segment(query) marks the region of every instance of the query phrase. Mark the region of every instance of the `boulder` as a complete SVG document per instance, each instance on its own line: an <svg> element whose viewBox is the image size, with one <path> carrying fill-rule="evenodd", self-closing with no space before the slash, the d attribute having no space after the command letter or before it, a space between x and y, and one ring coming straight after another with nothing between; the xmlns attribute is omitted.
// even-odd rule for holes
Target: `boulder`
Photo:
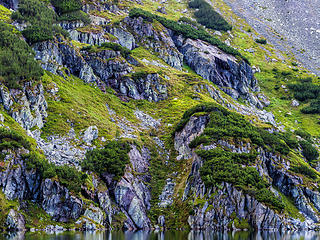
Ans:
<svg viewBox="0 0 320 240"><path fill-rule="evenodd" d="M293 107L298 107L300 105L298 101L293 99L294 100L292 100L290 105Z"/></svg>
<svg viewBox="0 0 320 240"><path fill-rule="evenodd" d="M94 139L98 138L98 128L95 126L90 126L84 133L82 137L83 141L87 142L85 143L90 143L91 145L91 143Z"/></svg>
<svg viewBox="0 0 320 240"><path fill-rule="evenodd" d="M101 225L103 223L104 219L104 217L102 211L97 207L92 206L94 205L90 205L90 207L86 209L85 213L83 215L88 218L97 223Z"/></svg>
<svg viewBox="0 0 320 240"><path fill-rule="evenodd" d="M6 226L9 231L21 231L25 229L25 220L22 214L19 213L13 209L12 208L7 216L5 224Z"/></svg>

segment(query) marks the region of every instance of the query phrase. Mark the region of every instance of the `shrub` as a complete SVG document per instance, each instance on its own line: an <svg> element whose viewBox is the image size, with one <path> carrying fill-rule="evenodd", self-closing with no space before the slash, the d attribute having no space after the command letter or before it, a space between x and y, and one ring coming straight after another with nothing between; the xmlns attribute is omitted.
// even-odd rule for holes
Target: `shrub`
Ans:
<svg viewBox="0 0 320 240"><path fill-rule="evenodd" d="M62 26L55 25L54 27L53 25L53 30L52 30L55 36L56 34L56 36L61 35L65 37L63 38L69 38L70 36L69 32L61 27Z"/></svg>
<svg viewBox="0 0 320 240"><path fill-rule="evenodd" d="M26 39L27 37L28 42L31 44L38 42L49 40L53 40L52 27L45 26L31 25L32 26L28 26L24 31L23 29L22 33Z"/></svg>
<svg viewBox="0 0 320 240"><path fill-rule="evenodd" d="M35 59L35 54L33 50L22 40L16 35L12 31L14 30L10 26L0 21L0 75L4 78L4 82L7 87L12 88L21 88L19 81L26 79L32 79L36 81L40 80L44 72L40 65Z"/></svg>
<svg viewBox="0 0 320 240"><path fill-rule="evenodd" d="M300 165L298 166L290 166L292 167L288 170L290 170L296 173L299 173L308 177L314 180L317 178L317 175L314 170L304 165Z"/></svg>
<svg viewBox="0 0 320 240"><path fill-rule="evenodd" d="M102 43L100 47L99 45L99 48L109 48L115 51L120 51L121 55L126 58L131 52L130 50L125 47L122 46L117 43L109 42L104 42L106 43Z"/></svg>
<svg viewBox="0 0 320 240"><path fill-rule="evenodd" d="M266 44L267 43L266 39L255 39L255 43L256 42L260 44Z"/></svg>
<svg viewBox="0 0 320 240"><path fill-rule="evenodd" d="M81 0L51 0L52 5L55 7L58 14L61 15L61 14L73 12L81 9Z"/></svg>
<svg viewBox="0 0 320 240"><path fill-rule="evenodd" d="M120 179L120 177L124 175L125 166L129 163L129 158L128 154L130 150L130 147L128 143L116 141L110 141L105 145L103 149L95 149L91 151L87 151L86 157L81 164L83 170L93 171L100 175L104 173L109 173L115 175L114 179L116 180Z"/></svg>
<svg viewBox="0 0 320 240"><path fill-rule="evenodd" d="M309 161L317 160L317 159L319 156L319 154L316 148L310 143L306 141L299 141L299 143L302 149L302 153L305 158Z"/></svg>
<svg viewBox="0 0 320 240"><path fill-rule="evenodd" d="M64 14L60 16L59 16L58 20L61 21L82 21L85 25L90 24L91 21L88 15L84 12L80 10L73 12Z"/></svg>
<svg viewBox="0 0 320 240"><path fill-rule="evenodd" d="M200 168L200 175L206 186L209 187L215 186L224 182L232 183L232 184L248 193L253 195L258 201L263 202L270 206L272 208L281 211L285 206L279 199L275 197L273 193L266 188L270 186L266 181L261 178L257 170L253 167L242 168L241 164L246 164L254 162L257 156L257 153L252 153L248 154L244 153L240 154L230 152L218 147L218 148L206 151L204 150L197 150L196 153L201 157L205 159L204 165Z"/></svg>
<svg viewBox="0 0 320 240"><path fill-rule="evenodd" d="M3 127L0 127L0 150L14 148L19 148L23 147L26 149L30 150L30 143L19 133L14 130L9 130Z"/></svg>
<svg viewBox="0 0 320 240"><path fill-rule="evenodd" d="M216 30L220 30L227 31L232 29L232 27L220 14L215 11L211 5L204 0L194 0L189 2L189 7L199 9L199 10L194 13L195 16L198 22L203 25L209 28Z"/></svg>

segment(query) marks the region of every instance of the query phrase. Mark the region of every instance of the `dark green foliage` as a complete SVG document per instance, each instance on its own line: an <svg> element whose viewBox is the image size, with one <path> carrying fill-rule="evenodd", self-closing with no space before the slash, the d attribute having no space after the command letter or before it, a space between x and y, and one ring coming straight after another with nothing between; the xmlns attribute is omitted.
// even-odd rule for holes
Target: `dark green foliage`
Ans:
<svg viewBox="0 0 320 240"><path fill-rule="evenodd" d="M317 160L317 159L319 156L319 154L317 150L310 142L304 141L299 141L299 143L303 151L302 153L305 158L309 161Z"/></svg>
<svg viewBox="0 0 320 240"><path fill-rule="evenodd" d="M19 6L18 11L16 11L12 14L11 18L14 20L23 21L27 21L31 23L32 25L35 24L43 26L53 25L52 24L56 19L57 18L56 14L53 10L49 8L43 3L38 0L22 0L19 2Z"/></svg>
<svg viewBox="0 0 320 240"><path fill-rule="evenodd" d="M22 33L27 40L31 44L42 41L49 40L53 40L52 26L55 21L57 17L55 12L51 9L47 7L44 3L37 0L22 0L19 4L18 11L11 15L13 20L24 21L29 21L32 25L27 27Z"/></svg>
<svg viewBox="0 0 320 240"><path fill-rule="evenodd" d="M279 134L279 133L277 134L279 138L285 141L288 146L289 147L293 149L297 149L299 146L298 142L296 138L293 134L292 132L287 131L287 132L283 134Z"/></svg>
<svg viewBox="0 0 320 240"><path fill-rule="evenodd" d="M58 17L58 21L82 21L85 25L90 24L91 21L88 15L84 12L80 10L73 12L64 14Z"/></svg>
<svg viewBox="0 0 320 240"><path fill-rule="evenodd" d="M61 15L61 14L73 12L81 9L81 0L51 0L52 5L55 7L58 14Z"/></svg>
<svg viewBox="0 0 320 240"><path fill-rule="evenodd" d="M93 45L87 45L89 46L85 46L81 48L81 51L91 51L93 49Z"/></svg>
<svg viewBox="0 0 320 240"><path fill-rule="evenodd" d="M0 21L0 76L4 77L4 82L7 87L12 88L21 88L19 81L26 79L28 80L32 79L38 81L40 79L44 72L38 62L34 59L35 55L33 50L22 40L16 35L12 31L14 30L10 26Z"/></svg>
<svg viewBox="0 0 320 240"><path fill-rule="evenodd" d="M320 100L317 100L312 102L311 101L310 106L305 107L301 109L302 114L303 113L310 114L319 114L320 112Z"/></svg>
<svg viewBox="0 0 320 240"><path fill-rule="evenodd" d="M288 87L292 90L294 91L294 97L299 100L302 101L310 99L315 99L319 97L320 90L320 86L318 85L312 84L310 80L308 79L301 79L301 83L288 84Z"/></svg>
<svg viewBox="0 0 320 240"><path fill-rule="evenodd" d="M54 35L58 36L61 35L65 37L63 38L68 38L70 35L68 31L64 29L60 26L56 25L54 25L52 30L54 34Z"/></svg>
<svg viewBox="0 0 320 240"><path fill-rule="evenodd" d="M179 23L151 13L138 8L134 8L130 10L129 17L133 18L138 17L142 17L146 21L151 21L156 20L161 23L164 27L169 28L174 31L178 35L182 35L186 38L196 39L200 39L206 41L211 44L219 48L226 53L239 57L249 63L248 59L241 55L241 53L218 39L213 37L212 35L204 30L195 30L192 26L185 24L179 24Z"/></svg>
<svg viewBox="0 0 320 240"><path fill-rule="evenodd" d="M266 44L267 43L266 39L255 39L255 43L256 42L260 44Z"/></svg>
<svg viewBox="0 0 320 240"><path fill-rule="evenodd" d="M28 170L35 169L40 175L42 179L58 177L59 182L65 187L69 190L75 193L80 192L82 184L84 184L87 177L87 174L78 171L74 168L67 165L61 166L57 166L53 163L49 163L47 159L40 155L36 153L32 153L24 156L27 167Z"/></svg>
<svg viewBox="0 0 320 240"><path fill-rule="evenodd" d="M312 169L304 165L300 165L302 166L290 166L292 167L288 170L290 170L296 173L299 173L308 177L314 180L317 178L317 174L316 174L315 170Z"/></svg>
<svg viewBox="0 0 320 240"><path fill-rule="evenodd" d="M210 113L210 121L207 125L203 133L192 141L189 145L189 147L194 148L201 144L209 144L217 140L222 139L251 140L252 143L259 146L264 146L266 145L270 147L275 151L285 155L289 153L290 149L284 141L280 139L278 135L267 132L268 131L261 130L254 126L248 121L247 121L243 115L232 112L225 109L214 104L200 104L188 110L184 113L183 118L177 126L175 131L180 131L185 125L188 122L191 115L198 112Z"/></svg>
<svg viewBox="0 0 320 240"><path fill-rule="evenodd" d="M257 153L244 154L246 153L239 154L230 152L221 148L217 148L209 151L201 150L197 150L196 153L206 160L200 170L201 177L207 187L215 186L224 182L231 183L237 187L242 189L246 192L253 195L258 201L263 202L270 206L272 208L281 211L286 206L277 198L276 198L272 192L268 190L269 184L261 178L255 167L247 167L243 168L241 164L254 163L257 156Z"/></svg>
<svg viewBox="0 0 320 240"><path fill-rule="evenodd" d="M102 43L100 47L99 45L98 48L109 48L115 51L120 51L121 55L125 58L132 52L127 48L122 46L117 43L109 42L104 42L106 43Z"/></svg>
<svg viewBox="0 0 320 240"><path fill-rule="evenodd" d="M30 144L22 135L17 132L13 130L9 130L3 127L0 127L0 151L2 151L4 149L8 149L19 148L23 147L26 149L30 150Z"/></svg>
<svg viewBox="0 0 320 240"><path fill-rule="evenodd" d="M33 25L26 28L26 29L22 31L22 35L23 34L25 38L27 38L29 43L32 44L34 43L53 39L52 28L52 27Z"/></svg>
<svg viewBox="0 0 320 240"><path fill-rule="evenodd" d="M204 0L194 0L189 2L189 7L199 9L199 10L194 13L195 16L198 22L203 25L209 28L216 30L220 30L227 31L232 29L232 27L220 14L215 11L211 5Z"/></svg>
<svg viewBox="0 0 320 240"><path fill-rule="evenodd" d="M143 71L138 71L140 72L136 72L132 73L132 79L136 81L137 81L146 77L147 75L147 73Z"/></svg>
<svg viewBox="0 0 320 240"><path fill-rule="evenodd" d="M103 149L95 149L91 151L87 151L86 157L81 164L83 170L93 171L100 175L104 173L109 173L115 175L114 179L117 180L121 178L124 174L125 167L129 162L129 158L128 154L130 150L130 147L128 143L117 141L110 141L105 145Z"/></svg>
<svg viewBox="0 0 320 240"><path fill-rule="evenodd" d="M302 130L298 129L299 130L295 130L294 133L299 136L308 141L311 142L311 134L308 133Z"/></svg>
<svg viewBox="0 0 320 240"><path fill-rule="evenodd" d="M186 23L191 25L195 27L199 30L204 30L203 26L198 23L197 22L185 17L181 17L179 20L179 22Z"/></svg>

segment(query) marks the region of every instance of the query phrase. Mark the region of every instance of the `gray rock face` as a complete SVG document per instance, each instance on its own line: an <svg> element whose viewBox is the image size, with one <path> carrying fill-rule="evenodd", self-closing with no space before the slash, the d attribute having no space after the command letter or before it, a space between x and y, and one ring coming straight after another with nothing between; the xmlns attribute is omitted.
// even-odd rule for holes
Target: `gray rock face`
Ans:
<svg viewBox="0 0 320 240"><path fill-rule="evenodd" d="M40 176L34 171L27 171L25 164L22 158L21 159L21 154L27 154L28 151L22 149L16 152L3 150L3 153L7 154L4 160L6 167L4 171L0 171L0 187L2 187L2 190L8 200L12 200L17 199L22 200L24 199L37 200L39 197L41 181Z"/></svg>
<svg viewBox="0 0 320 240"><path fill-rule="evenodd" d="M173 201L172 197L173 197L174 192L175 184L170 177L169 179L168 177L166 185L164 187L160 196L159 197L160 202L158 204L159 207L164 207L164 208L168 206L172 205Z"/></svg>
<svg viewBox="0 0 320 240"><path fill-rule="evenodd" d="M85 142L90 143L95 139L98 138L98 128L95 126L90 126L84 133L83 137L82 138Z"/></svg>
<svg viewBox="0 0 320 240"><path fill-rule="evenodd" d="M131 33L120 28L111 28L110 31L111 34L118 38L119 42L119 44L123 46L124 47L129 48L127 49L132 50L134 49L136 45L135 40L132 34Z"/></svg>
<svg viewBox="0 0 320 240"><path fill-rule="evenodd" d="M41 200L42 198L41 204L42 208L51 216L53 220L61 222L68 222L70 219L75 220L79 218L82 213L83 209L82 210L83 204L82 199L72 196L66 188L62 186L57 182L49 179L45 179L41 185Z"/></svg>
<svg viewBox="0 0 320 240"><path fill-rule="evenodd" d="M139 40L143 46L147 49L151 49L159 54L159 58L163 59L166 63L175 68L182 71L183 61L183 56L177 49L170 35L171 32L165 29L159 31L153 28L152 24L144 21L141 17L133 19L128 17L123 20L127 25L133 32L136 40Z"/></svg>
<svg viewBox="0 0 320 240"><path fill-rule="evenodd" d="M74 29L70 29L69 31L70 37L72 40L82 42L80 43L84 43L92 45L98 45L100 46L101 44L109 41L108 39L104 37L104 32L100 33L95 33L81 32ZM66 26L66 28L70 27L70 28L74 26Z"/></svg>
<svg viewBox="0 0 320 240"><path fill-rule="evenodd" d="M141 173L145 173L140 175L135 178L131 173L131 169L127 169L125 175L117 184L115 188L114 193L115 199L122 212L124 212L128 218L127 222L132 229L140 228L151 228L151 224L150 220L147 216L146 211L150 209L151 192L150 188L143 182L150 182L151 179L148 173L148 168L149 164L148 161L150 157L148 149L142 147L142 153L139 152L136 147L132 145L132 149L129 153L130 160L133 167L136 172Z"/></svg>
<svg viewBox="0 0 320 240"><path fill-rule="evenodd" d="M251 89L258 83L254 76L251 67L246 62L242 61L238 63L235 57L222 52L220 49L214 46L205 44L202 40L196 40L186 39L183 45L179 48L180 52L184 55L184 59L188 65L194 69L197 74L219 86L226 90L226 93L233 93L228 90L228 88L234 89L241 95L247 95ZM238 96L232 94L233 98Z"/></svg>
<svg viewBox="0 0 320 240"><path fill-rule="evenodd" d="M234 212L239 220L246 219L250 225L257 229L315 229L315 223L319 222L318 211L320 204L320 194L307 188L299 187L303 182L302 178L293 175L286 171L291 167L286 162L286 160L275 154L269 152L261 148L258 149L258 156L259 160L255 166L261 177L267 178L269 182L287 196L293 199L295 205L306 218L305 222L276 213L252 197L236 189L230 184L224 183L218 188L207 189L200 178L199 171L202 165L203 161L188 145L195 137L202 133L208 120L208 116L202 116L198 117L191 117L183 130L175 135L175 148L179 154L177 159L188 158L192 158L193 160L191 171L187 180L185 189L182 200L186 200L191 196L196 196L206 201L204 205L195 209L195 215L189 217L188 221L191 227L197 229L225 229L229 227L233 220L230 216ZM199 146L205 150L213 149L220 145L229 149L233 152L240 153L247 153L251 151L251 146L242 142L238 143L238 147L225 141L218 140L217 143L207 146ZM278 192L272 188L275 196L279 196ZM204 197L206 193L208 197Z"/></svg>
<svg viewBox="0 0 320 240"><path fill-rule="evenodd" d="M20 231L25 229L25 220L22 214L19 213L13 209L12 208L7 216L5 224L8 230L11 231Z"/></svg>
<svg viewBox="0 0 320 240"><path fill-rule="evenodd" d="M35 170L27 171L25 163L20 154L28 154L27 150L20 149L14 152L3 150L7 153L5 160L6 168L0 172L0 187L8 200L30 200L39 202L44 210L50 215L52 216L55 221L67 222L71 219L77 219L82 213L82 200L70 195L69 191L58 183L49 179L42 180Z"/></svg>
<svg viewBox="0 0 320 240"><path fill-rule="evenodd" d="M47 103L44 96L43 87L41 83L35 85L31 82L25 82L23 90L13 89L8 89L3 85L0 86L0 101L15 121L19 123L22 127L28 130L35 126L42 128L44 124L44 119L48 116L46 111L47 107ZM15 103L21 107L13 107L13 103Z"/></svg>
<svg viewBox="0 0 320 240"><path fill-rule="evenodd" d="M0 0L0 4L5 6L5 7L9 9L16 10L18 9L19 0Z"/></svg>
<svg viewBox="0 0 320 240"><path fill-rule="evenodd" d="M90 208L86 209L85 213L83 215L86 217L99 224L102 224L104 220L104 217L102 211L99 209L101 208L95 207L91 205Z"/></svg>

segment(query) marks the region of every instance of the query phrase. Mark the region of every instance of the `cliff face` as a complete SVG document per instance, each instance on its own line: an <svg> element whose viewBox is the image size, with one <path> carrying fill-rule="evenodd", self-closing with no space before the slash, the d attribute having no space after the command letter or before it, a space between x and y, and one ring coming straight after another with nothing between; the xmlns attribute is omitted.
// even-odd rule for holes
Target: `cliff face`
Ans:
<svg viewBox="0 0 320 240"><path fill-rule="evenodd" d="M284 229L314 229L319 221L319 193L303 186L304 182L305 183L303 179L288 172L290 165L289 161L262 148L258 148L258 160L254 166L258 171L261 177L266 178L270 184L278 189L276 190L271 187L275 195L282 199L278 191L293 200L295 205L303 215L306 220L295 219L284 214L278 213L272 210L262 203L260 203L253 197L236 188L230 184L224 182L220 186L207 189L204 184L200 176L199 170L203 164L203 160L189 146L190 142L202 133L209 120L208 115L199 117L191 117L183 130L175 135L175 148L179 153L177 160L186 159L192 159L192 164L191 171L187 180L182 199L184 202L193 196L198 197L204 201L204 205L194 209L195 214L189 216L188 222L191 228L198 229L218 229L237 228L234 222L236 218L247 221L250 225L257 229ZM205 146L200 145L200 149L209 150L221 146L238 154L251 152L251 148L249 143L238 142L236 146L224 140L218 140L216 144Z"/></svg>
<svg viewBox="0 0 320 240"><path fill-rule="evenodd" d="M51 40L35 43L32 47L41 66L46 71L45 80L41 82L25 81L19 89L10 89L0 83L1 110L4 116L0 115L1 128L18 129L32 144L36 152L55 166L71 166L80 171L81 164L88 151L101 148L107 141L123 139L130 143L129 161L123 175L116 181L113 175L107 172L99 174L87 170L89 177L78 192L73 192L56 176L49 178L42 177L41 169L28 169L27 158L29 151L19 145L8 147L1 145L0 168L0 185L5 201L12 200L17 204L6 213L5 226L9 229L21 230L28 226L27 213L35 205L50 216L50 222L89 230L103 228L149 229L153 228L178 227L174 224L186 224L193 229L235 229L240 228L273 229L315 229L319 221L320 195L314 183L290 170L291 162L290 157L284 157L264 147L255 148L247 141L229 141L225 135L212 144L196 148L208 151L220 147L237 154L250 153L252 149L258 152L258 157L252 165L270 185L268 189L280 200L286 201L294 211L277 211L269 205L257 200L253 194L227 182L207 189L199 173L204 161L189 144L197 137L201 135L211 120L208 114L199 113L192 116L182 130L171 135L185 111L201 102L217 103L229 110L245 115L251 122L276 132L278 126L274 114L262 109L270 105L270 100L261 92L253 70L249 64L204 41L186 38L156 21L128 17L128 8L101 1L93 1L83 6L82 10L89 14L92 23L88 26L79 21L56 23L69 32L71 41L60 36ZM119 17L120 21L109 20L96 11ZM0 1L5 6L16 8L17 1ZM113 42L117 48L104 47L103 43ZM191 169L186 174L186 169L191 161ZM128 54L124 54L121 47L125 47ZM246 101L246 105L237 100ZM83 89L90 89L87 94Z"/></svg>

